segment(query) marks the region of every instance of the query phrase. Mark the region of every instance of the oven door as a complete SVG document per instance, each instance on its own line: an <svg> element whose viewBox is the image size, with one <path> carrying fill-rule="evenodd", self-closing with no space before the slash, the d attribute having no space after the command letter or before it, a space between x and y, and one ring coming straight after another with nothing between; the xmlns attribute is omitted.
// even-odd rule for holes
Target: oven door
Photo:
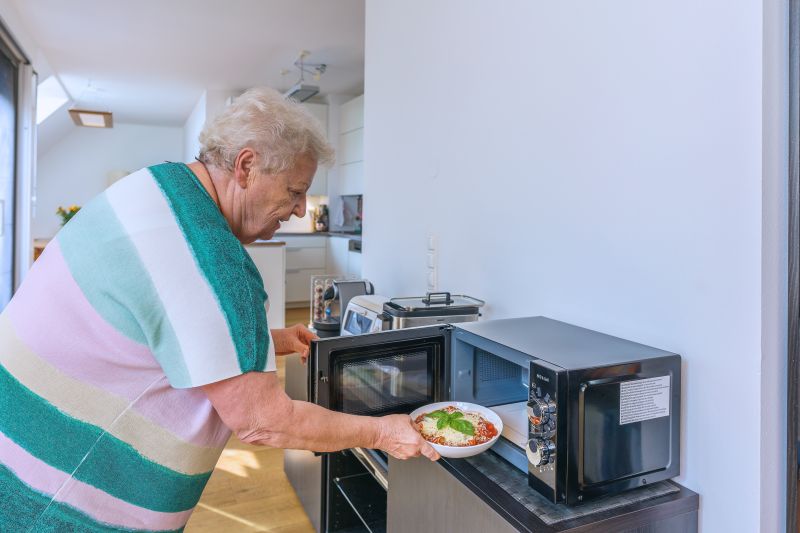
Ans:
<svg viewBox="0 0 800 533"><path fill-rule="evenodd" d="M359 415L381 415L395 413L408 413L421 406L447 398L449 387L449 362L451 325L432 326L354 336L321 339L312 342L309 360L309 401L332 410Z"/></svg>

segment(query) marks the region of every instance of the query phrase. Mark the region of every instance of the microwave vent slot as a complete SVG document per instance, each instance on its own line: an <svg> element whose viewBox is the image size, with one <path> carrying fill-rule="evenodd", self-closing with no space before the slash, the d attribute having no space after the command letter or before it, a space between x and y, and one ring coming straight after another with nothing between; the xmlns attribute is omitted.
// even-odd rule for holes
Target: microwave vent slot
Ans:
<svg viewBox="0 0 800 533"><path fill-rule="evenodd" d="M521 367L505 359L499 357L483 350L476 350L477 367L476 378L481 382L488 382L514 380L519 379L521 371Z"/></svg>

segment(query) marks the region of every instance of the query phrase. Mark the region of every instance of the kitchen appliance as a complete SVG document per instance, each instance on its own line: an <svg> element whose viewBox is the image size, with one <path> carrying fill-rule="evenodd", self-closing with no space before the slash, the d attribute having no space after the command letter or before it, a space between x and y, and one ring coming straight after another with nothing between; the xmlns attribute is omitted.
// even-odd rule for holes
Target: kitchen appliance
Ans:
<svg viewBox="0 0 800 533"><path fill-rule="evenodd" d="M352 298L347 306L341 326L341 335L358 335L382 331L384 328L383 305L389 300L386 297L378 295L360 295Z"/></svg>
<svg viewBox="0 0 800 533"><path fill-rule="evenodd" d="M486 302L466 295L452 295L448 292L429 292L423 297L412 297L392 298L383 305L383 314L389 325L385 329L399 329L445 323L449 324L474 321L479 319L480 309Z"/></svg>
<svg viewBox="0 0 800 533"><path fill-rule="evenodd" d="M354 297L347 306L341 326L341 335L357 335L393 329L402 329L426 325L467 322L477 320L480 315L480 308L485 304L482 300L462 295L452 295L447 291L437 293L428 293L423 297L388 298L375 295Z"/></svg>
<svg viewBox="0 0 800 533"><path fill-rule="evenodd" d="M427 403L449 400L470 402L490 407L504 419L504 431L492 450L528 474L529 484L549 499L571 505L676 476L679 470L680 404L681 379L679 355L543 317L524 318L437 325L320 340L312 343L307 384L308 400L329 409L360 415L407 413ZM322 488L328 499L322 515L323 531L337 531L349 502L358 500L358 494L349 495L335 482L342 477L335 470L338 459L325 464L329 486ZM361 470L368 482L370 469L380 467L380 453L371 450L373 466Z"/></svg>
<svg viewBox="0 0 800 533"><path fill-rule="evenodd" d="M371 524L368 531L381 531L381 521L385 521L388 480L388 459L382 451L358 448L320 456L308 451L284 450L284 469L316 531L338 531L351 526L355 532L366 523ZM453 321L477 320L483 301L468 297L453 296L443 293L414 298L398 298L388 314L383 312L390 299L376 295L358 295L350 299L343 314L341 336L348 337L379 332L391 328L400 329L411 324L442 324L447 319ZM406 379L419 379L419 373L403 372L398 368L376 362L360 376L391 395L401 396ZM300 362L298 356L286 356L285 390L292 399L308 400L308 368ZM322 315L325 287L333 285L333 279L319 279L318 306L311 305ZM318 331L321 337L333 336L331 332Z"/></svg>
<svg viewBox="0 0 800 533"><path fill-rule="evenodd" d="M321 338L337 336L341 334L344 322L340 321L339 310L347 310L350 301L353 297L361 295L370 295L374 293L374 286L367 280L351 280L337 279L324 276L313 276L311 283L312 290L311 299L311 328Z"/></svg>

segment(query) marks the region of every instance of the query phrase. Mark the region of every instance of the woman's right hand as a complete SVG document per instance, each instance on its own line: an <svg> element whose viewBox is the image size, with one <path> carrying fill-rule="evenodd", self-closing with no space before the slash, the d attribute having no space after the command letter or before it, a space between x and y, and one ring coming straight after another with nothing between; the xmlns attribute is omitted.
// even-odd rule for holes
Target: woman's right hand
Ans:
<svg viewBox="0 0 800 533"><path fill-rule="evenodd" d="M411 419L408 415L387 415L378 419L380 430L378 441L376 447L398 459L406 459L422 455L433 461L437 460L441 457L415 429Z"/></svg>

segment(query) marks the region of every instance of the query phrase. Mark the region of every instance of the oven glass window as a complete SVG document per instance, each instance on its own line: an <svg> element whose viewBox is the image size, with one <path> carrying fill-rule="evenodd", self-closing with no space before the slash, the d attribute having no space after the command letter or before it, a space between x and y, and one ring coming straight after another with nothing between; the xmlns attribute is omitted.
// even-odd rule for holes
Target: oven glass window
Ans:
<svg viewBox="0 0 800 533"><path fill-rule="evenodd" d="M340 371L340 405L343 412L355 414L371 414L401 411L404 407L421 405L430 401L433 397L433 377L430 371L430 350L418 350L408 352L346 362L342 364Z"/></svg>
<svg viewBox="0 0 800 533"><path fill-rule="evenodd" d="M364 334L369 332L372 325L372 320L356 312L349 311L345 326L345 330L354 335Z"/></svg>

